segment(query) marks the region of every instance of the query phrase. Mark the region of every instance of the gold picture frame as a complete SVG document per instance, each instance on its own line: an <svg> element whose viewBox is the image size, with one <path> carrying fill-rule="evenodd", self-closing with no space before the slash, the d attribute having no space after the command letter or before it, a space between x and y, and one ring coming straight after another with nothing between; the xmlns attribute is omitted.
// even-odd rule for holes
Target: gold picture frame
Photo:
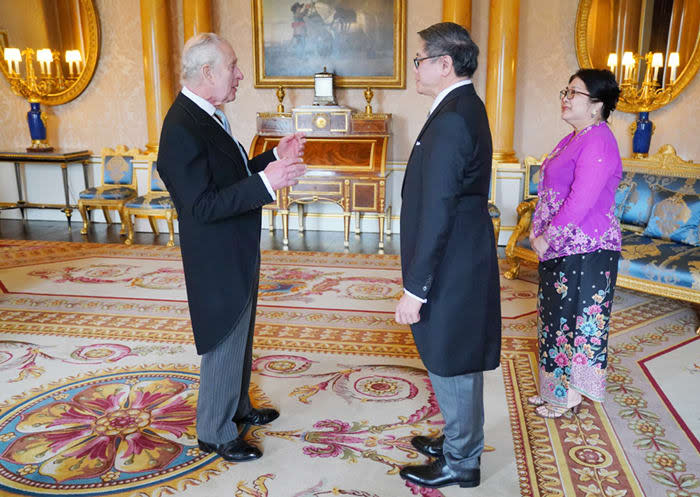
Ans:
<svg viewBox="0 0 700 497"><path fill-rule="evenodd" d="M255 87L314 87L314 73L326 70L335 74L334 83L336 87L345 88L373 87L378 88L405 88L406 72L405 40L406 36L406 0L376 0L370 3L360 0L319 1L309 0L252 0ZM394 19L390 27L386 19Z"/></svg>

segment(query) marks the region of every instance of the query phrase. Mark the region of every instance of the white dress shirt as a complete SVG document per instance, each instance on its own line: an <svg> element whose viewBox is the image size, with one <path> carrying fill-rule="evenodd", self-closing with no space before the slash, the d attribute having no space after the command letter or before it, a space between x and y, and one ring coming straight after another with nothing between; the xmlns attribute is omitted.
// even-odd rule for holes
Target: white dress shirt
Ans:
<svg viewBox="0 0 700 497"><path fill-rule="evenodd" d="M214 114L216 110L215 106L203 98L194 93L185 86L182 86L182 93L191 100L199 107L212 117L213 120L225 130L225 126ZM263 171L258 173L259 174L266 188L271 196L273 201L276 201L276 194ZM233 136L232 138L236 143L243 156L243 151L241 146ZM275 158L279 159L277 152L277 146L273 150ZM247 158L243 157L244 163L247 163Z"/></svg>
<svg viewBox="0 0 700 497"><path fill-rule="evenodd" d="M453 90L459 87L464 86L468 84L472 84L471 79L465 79L459 81L444 89L437 95L432 105L430 111L430 115L434 111L444 98Z"/></svg>
<svg viewBox="0 0 700 497"><path fill-rule="evenodd" d="M431 107L429 115L434 111L445 97L453 90L459 87L464 86L468 84L472 84L471 79L465 79L459 81L444 89L437 95ZM423 299L413 294L404 288L404 293L423 303L427 303L427 299Z"/></svg>

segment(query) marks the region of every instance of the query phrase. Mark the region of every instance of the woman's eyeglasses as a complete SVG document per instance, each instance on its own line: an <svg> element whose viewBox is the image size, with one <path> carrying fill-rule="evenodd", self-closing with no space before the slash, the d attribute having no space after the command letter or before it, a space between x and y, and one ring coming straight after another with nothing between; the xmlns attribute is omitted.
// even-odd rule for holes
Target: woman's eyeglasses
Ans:
<svg viewBox="0 0 700 497"><path fill-rule="evenodd" d="M449 55L447 54L439 54L441 55L428 56L420 58L416 56L413 60L414 65L417 70L419 66L422 61L429 59L440 57L444 55Z"/></svg>
<svg viewBox="0 0 700 497"><path fill-rule="evenodd" d="M561 99L566 98L569 100L573 99L576 94L580 94L582 95L589 96L590 98L590 94L576 90L572 88L565 88L559 92L560 96Z"/></svg>

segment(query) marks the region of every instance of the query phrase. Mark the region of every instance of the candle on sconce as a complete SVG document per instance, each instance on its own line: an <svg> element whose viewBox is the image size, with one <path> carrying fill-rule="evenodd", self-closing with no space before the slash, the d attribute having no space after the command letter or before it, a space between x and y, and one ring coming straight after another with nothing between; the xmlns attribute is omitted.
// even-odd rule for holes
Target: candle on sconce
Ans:
<svg viewBox="0 0 700 497"><path fill-rule="evenodd" d="M610 69L610 71L614 74L616 70L617 62L617 54L615 53L610 53L607 61L607 65Z"/></svg>
<svg viewBox="0 0 700 497"><path fill-rule="evenodd" d="M19 64L22 60L20 50L17 48L4 48L4 57L7 63L10 74L19 74Z"/></svg>
<svg viewBox="0 0 700 497"><path fill-rule="evenodd" d="M656 82L658 79L659 68L663 67L663 54L660 52L653 53L651 65L654 70L653 77L653 82Z"/></svg>
<svg viewBox="0 0 700 497"><path fill-rule="evenodd" d="M80 63L82 59L81 55L79 50L67 50L65 54L65 60L69 67L69 76L79 75L80 71Z"/></svg>
<svg viewBox="0 0 700 497"><path fill-rule="evenodd" d="M667 63L669 68L671 69L670 82L674 83L676 79L677 68L679 65L679 52L673 52L669 54Z"/></svg>
<svg viewBox="0 0 700 497"><path fill-rule="evenodd" d="M51 75L51 67L52 55L50 49L46 48L47 49L41 49L37 50L36 54L37 60L40 64L41 72L42 74Z"/></svg>
<svg viewBox="0 0 700 497"><path fill-rule="evenodd" d="M634 56L631 51L628 51L623 54L621 65L625 68L624 73L624 81L631 79L632 70L635 64Z"/></svg>

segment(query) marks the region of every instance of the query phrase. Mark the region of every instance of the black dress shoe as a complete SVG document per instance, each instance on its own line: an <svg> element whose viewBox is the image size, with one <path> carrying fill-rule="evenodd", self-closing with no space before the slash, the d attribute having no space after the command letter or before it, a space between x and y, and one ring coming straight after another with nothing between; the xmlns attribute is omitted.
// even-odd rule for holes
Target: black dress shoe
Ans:
<svg viewBox="0 0 700 497"><path fill-rule="evenodd" d="M268 424L279 417L279 413L276 409L266 408L260 409L252 408L248 414L240 418L233 418L233 422L238 424L261 425Z"/></svg>
<svg viewBox="0 0 700 497"><path fill-rule="evenodd" d="M465 474L459 475L449 468L444 458L441 457L426 465L406 466L400 470L400 475L403 479L420 486L431 488L435 488L456 485L465 488L477 487L480 483L480 468L470 470Z"/></svg>
<svg viewBox="0 0 700 497"><path fill-rule="evenodd" d="M420 453L429 457L439 457L443 455L443 443L445 439L444 435L437 438L433 438L424 436L417 436L412 438L411 441L412 446Z"/></svg>
<svg viewBox="0 0 700 497"><path fill-rule="evenodd" d="M215 452L220 455L223 459L233 462L240 462L258 459L262 456L261 450L249 444L240 438L238 438L223 444L211 444L198 440L199 449L204 452Z"/></svg>

